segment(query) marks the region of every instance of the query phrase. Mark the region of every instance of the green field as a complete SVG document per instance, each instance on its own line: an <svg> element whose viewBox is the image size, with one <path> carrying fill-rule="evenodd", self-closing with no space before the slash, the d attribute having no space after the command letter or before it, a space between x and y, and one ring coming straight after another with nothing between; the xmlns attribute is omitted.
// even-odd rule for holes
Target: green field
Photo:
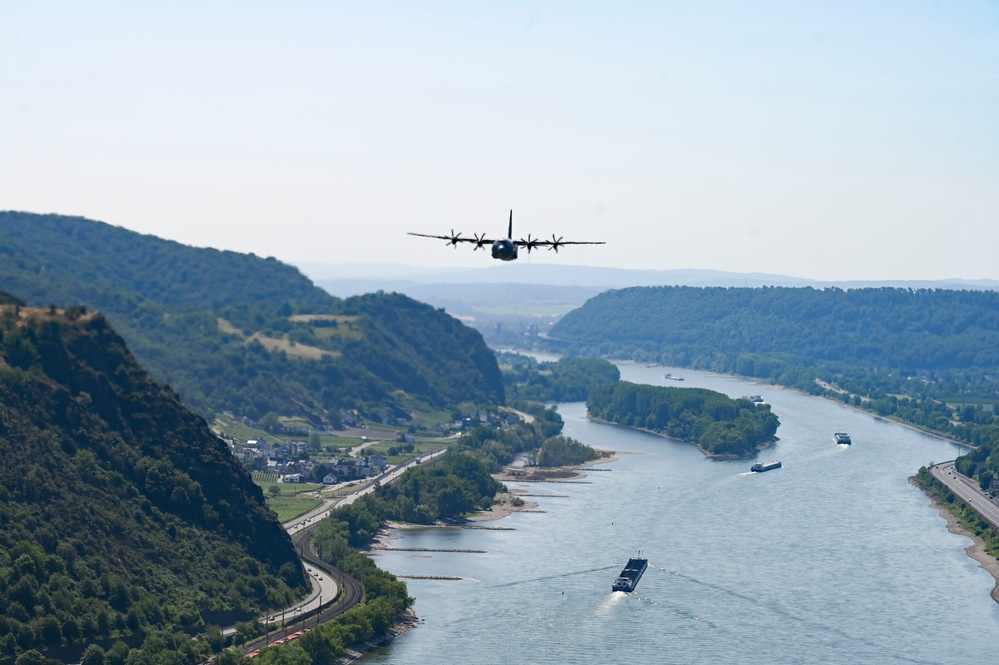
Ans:
<svg viewBox="0 0 999 665"><path fill-rule="evenodd" d="M278 482L276 478L277 474L256 472L253 475L254 482L259 485L267 497L275 496L273 488L277 488L278 492L276 496L288 497L303 494L311 494L323 488L323 484L313 483L288 483ZM273 479L267 478L271 476L275 477ZM256 479L260 476L260 480Z"/></svg>
<svg viewBox="0 0 999 665"><path fill-rule="evenodd" d="M363 454L369 455L377 452L385 454L389 463L395 465L406 461L420 454L436 450L446 445L447 439L423 441L418 441L414 443L412 452L403 452L397 455L388 455L389 449L404 445L397 442L393 442L385 441L374 444L364 449Z"/></svg>
<svg viewBox="0 0 999 665"><path fill-rule="evenodd" d="M267 506L278 514L279 521L284 522L291 520L320 505L323 500L314 498L314 493L321 489L324 485L309 483L285 483L277 482L277 474L256 472L252 476L254 481L263 491ZM277 489L276 495L272 487Z"/></svg>
<svg viewBox="0 0 999 665"><path fill-rule="evenodd" d="M275 497L267 496L267 506L277 513L279 521L283 523L293 519L319 506L323 501L312 498L312 495L304 496L287 496L282 495Z"/></svg>
<svg viewBox="0 0 999 665"><path fill-rule="evenodd" d="M290 435L275 435L258 428L254 428L245 424L222 415L217 415L213 424L213 429L233 437L239 444L249 440L264 437L269 443L285 443L297 440L306 440L305 436L300 434ZM321 447L326 451L358 445L362 442L360 437L351 437L340 435L320 435ZM295 419L281 419L287 426L296 424Z"/></svg>
<svg viewBox="0 0 999 665"><path fill-rule="evenodd" d="M301 434L291 435L276 435L259 428L254 428L220 414L215 417L213 425L214 430L232 437L239 443L263 437L271 444L284 443L297 440L307 440L306 436ZM342 434L320 435L321 446L324 453L335 453L339 450L349 449L365 442L360 436L347 436ZM450 425L452 418L448 412L433 412L429 413L413 414L423 420L423 426L428 430L437 424ZM398 435L397 431L381 429L381 425L372 425L368 439L382 439L391 446ZM292 426L304 423L297 419L281 418L281 422L287 426ZM468 410L474 411L474 406L467 406Z"/></svg>

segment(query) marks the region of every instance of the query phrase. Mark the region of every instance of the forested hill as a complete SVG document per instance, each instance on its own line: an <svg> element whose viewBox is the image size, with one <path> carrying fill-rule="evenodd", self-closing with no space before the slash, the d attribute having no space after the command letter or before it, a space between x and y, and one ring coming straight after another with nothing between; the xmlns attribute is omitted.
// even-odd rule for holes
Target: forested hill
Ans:
<svg viewBox="0 0 999 665"><path fill-rule="evenodd" d="M35 306L80 304L106 315L140 361L155 377L172 385L188 405L206 417L225 409L258 419L270 411L282 416L302 416L315 423L336 423L343 407L402 417L411 407L449 409L461 401L503 402L503 385L498 366L479 335L439 310L398 295L378 293L345 300L334 298L314 285L295 268L267 258L188 246L82 218L0 211L0 287Z"/></svg>
<svg viewBox="0 0 999 665"><path fill-rule="evenodd" d="M765 375L774 365L792 363L807 365L826 362L855 366L940 371L944 370L999 367L999 293L990 291L916 290L880 288L852 290L799 288L728 288L646 287L604 292L567 315L551 329L551 337L604 354L625 354L636 358L643 356L681 365L716 363L727 356L733 365L725 369L747 375Z"/></svg>
<svg viewBox="0 0 999 665"><path fill-rule="evenodd" d="M105 318L76 309L28 309L4 294L0 308L0 656L0 664L13 663L19 654L34 648L68 662L79 662L82 646L100 642L123 662L129 646L146 650L146 658L137 652L135 662L154 662L154 651L175 650L184 662L200 662L208 652L202 611L241 611L248 616L286 601L307 588L290 539L264 503L262 494L200 418L186 409L169 388L154 381L137 363Z"/></svg>
<svg viewBox="0 0 999 665"><path fill-rule="evenodd" d="M208 248L196 248L79 217L0 212L0 261L6 265L2 273L4 290L31 303L49 298L51 302L101 302L113 298L139 297L172 308L210 309L224 307L234 302L258 302L295 303L302 307L329 307L330 298L323 290L315 286L295 268L273 259Z"/></svg>

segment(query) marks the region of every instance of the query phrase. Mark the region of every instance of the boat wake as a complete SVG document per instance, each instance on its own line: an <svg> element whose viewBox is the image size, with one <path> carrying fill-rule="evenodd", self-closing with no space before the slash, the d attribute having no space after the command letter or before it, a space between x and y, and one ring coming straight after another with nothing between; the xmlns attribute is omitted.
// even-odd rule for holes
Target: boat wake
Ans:
<svg viewBox="0 0 999 665"><path fill-rule="evenodd" d="M489 588L503 588L543 581L559 579L596 572L619 568L619 564L589 569L564 573L558 575L546 576L529 579L521 580L495 585Z"/></svg>
<svg viewBox="0 0 999 665"><path fill-rule="evenodd" d="M623 603L627 600L629 594L619 591L613 591L607 596L606 596L597 609L597 614L600 615L605 616L611 613L615 608Z"/></svg>
<svg viewBox="0 0 999 665"><path fill-rule="evenodd" d="M816 620L807 616L800 616L781 607L775 602L765 602L755 597L737 592L719 585L709 583L684 574L677 571L664 571L696 585L717 591L763 609L782 618L811 628L826 631L868 646L877 652L883 647L880 643L863 635L852 635L838 626ZM704 623L714 628L718 626L710 621L698 617L677 607L670 607L682 616ZM897 660L924 665L927 661L911 657L898 653L892 653L893 657Z"/></svg>
<svg viewBox="0 0 999 665"><path fill-rule="evenodd" d="M631 594L640 600L640 601L647 602L653 605L657 605L660 603L652 598L636 591Z"/></svg>

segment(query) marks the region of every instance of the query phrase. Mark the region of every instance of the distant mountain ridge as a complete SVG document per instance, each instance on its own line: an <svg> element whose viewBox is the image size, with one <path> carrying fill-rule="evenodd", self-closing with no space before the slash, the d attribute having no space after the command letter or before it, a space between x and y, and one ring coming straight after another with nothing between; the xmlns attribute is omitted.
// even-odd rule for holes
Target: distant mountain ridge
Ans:
<svg viewBox="0 0 999 665"><path fill-rule="evenodd" d="M550 336L578 348L599 349L599 354L625 354L681 364L727 362L726 371L760 377L760 368L784 362L811 366L821 363L841 363L846 366L914 371L984 370L999 367L999 293L992 291L913 290L888 288L847 290L775 287L740 289L667 286L621 289L602 293L563 318L551 328Z"/></svg>
<svg viewBox="0 0 999 665"><path fill-rule="evenodd" d="M119 641L150 652L175 649L186 662L201 662L209 651L203 633L202 612L221 611L253 616L271 603L285 602L308 589L292 543L263 500L263 495L201 418L189 412L170 389L154 381L141 369L105 318L80 309L27 308L4 296L0 306L0 541L0 664L10 663L29 648L52 653L69 662L78 662L83 645Z"/></svg>
<svg viewBox="0 0 999 665"><path fill-rule="evenodd" d="M321 286L334 283L365 285L368 289L386 288L383 284L491 284L508 283L562 286L597 287L607 289L637 286L711 286L734 287L787 286L822 288L835 287L844 289L877 287L966 289L973 290L999 290L999 280L986 279L974 280L959 279L921 280L820 280L765 273L742 273L697 269L644 270L567 265L537 264L522 261L512 265L492 265L476 269L420 268L395 264L363 264L355 263L333 264L301 263L300 268Z"/></svg>
<svg viewBox="0 0 999 665"><path fill-rule="evenodd" d="M679 286L736 288L770 286L805 288L869 288L887 286L910 289L999 290L999 280L890 281L886 282L827 282L760 273L746 274L704 270L634 270L530 263L522 261L512 265L495 265L474 269L431 269L385 264L302 264L302 269L313 277L317 284L336 296L345 297L382 290L401 293L445 310L477 328L494 348L527 348L538 343L538 335L545 335L556 321L605 291L644 286Z"/></svg>
<svg viewBox="0 0 999 665"><path fill-rule="evenodd" d="M0 211L0 287L34 305L82 305L105 313L142 363L158 378L175 387L187 404L206 417L225 409L257 419L269 412L304 418L315 425L339 423L341 409L359 408L384 417L406 417L412 407L449 410L462 401L503 403L503 383L496 361L477 333L435 308L401 296L382 293L347 299L335 298L313 284L295 268L272 259L210 249L194 248L84 218Z"/></svg>

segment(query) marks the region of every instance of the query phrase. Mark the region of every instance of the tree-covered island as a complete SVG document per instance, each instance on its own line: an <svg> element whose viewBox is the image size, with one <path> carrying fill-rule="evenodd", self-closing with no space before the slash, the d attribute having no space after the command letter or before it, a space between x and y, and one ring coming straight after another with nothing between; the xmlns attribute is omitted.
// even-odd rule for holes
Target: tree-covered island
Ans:
<svg viewBox="0 0 999 665"><path fill-rule="evenodd" d="M620 381L592 389L586 405L591 417L630 427L647 430L673 438L694 443L705 453L715 458L735 458L750 457L774 442L779 420L767 404L755 404L746 399L735 399L709 389L649 386Z"/></svg>

